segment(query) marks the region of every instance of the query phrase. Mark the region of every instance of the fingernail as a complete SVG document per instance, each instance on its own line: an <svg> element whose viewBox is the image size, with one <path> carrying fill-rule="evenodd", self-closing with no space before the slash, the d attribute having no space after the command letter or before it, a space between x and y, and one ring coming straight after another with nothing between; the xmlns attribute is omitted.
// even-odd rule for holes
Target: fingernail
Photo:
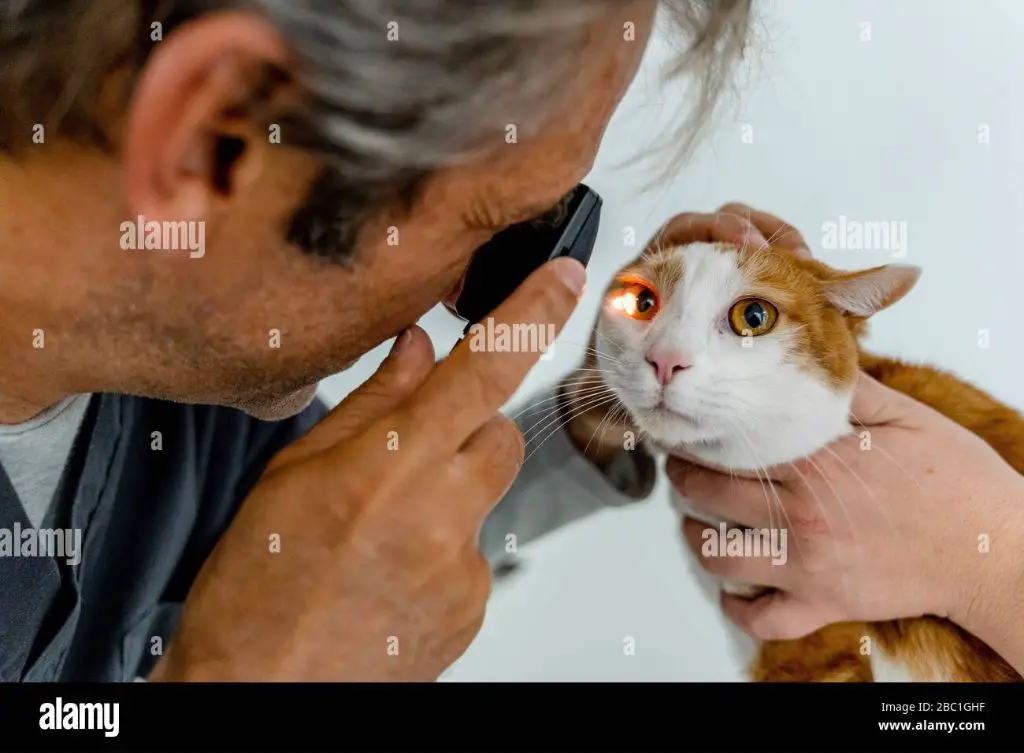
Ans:
<svg viewBox="0 0 1024 753"><path fill-rule="evenodd" d="M581 295L586 281L586 271L582 264L574 259L563 257L550 262L556 266L556 273L563 283L577 296Z"/></svg>
<svg viewBox="0 0 1024 753"><path fill-rule="evenodd" d="M746 232L743 238L742 245L746 247L762 248L768 245L767 239L759 232L751 230Z"/></svg>
<svg viewBox="0 0 1024 753"><path fill-rule="evenodd" d="M794 247L794 254L800 258L807 259L811 259L812 255L810 251L806 246L801 245Z"/></svg>
<svg viewBox="0 0 1024 753"><path fill-rule="evenodd" d="M407 329L401 332L396 338L388 355L389 358L399 355L408 345L411 341L412 335L411 330Z"/></svg>

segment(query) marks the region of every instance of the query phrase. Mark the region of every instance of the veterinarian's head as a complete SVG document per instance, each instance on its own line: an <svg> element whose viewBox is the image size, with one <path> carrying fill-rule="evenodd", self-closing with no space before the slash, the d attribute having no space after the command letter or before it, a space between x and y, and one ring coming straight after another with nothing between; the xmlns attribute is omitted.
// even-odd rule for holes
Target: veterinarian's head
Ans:
<svg viewBox="0 0 1024 753"><path fill-rule="evenodd" d="M456 287L474 250L505 226L547 211L588 173L611 115L637 70L654 22L657 0L431 0L415 3L374 0L298 3L293 0L21 0L0 2L0 200L4 250L0 356L26 406L47 405L63 393L113 390L184 401L234 405L262 417L288 416L306 405L318 380L337 371L416 320ZM684 61L702 102L711 103L744 39L751 0L672 0L665 9L690 41Z"/></svg>

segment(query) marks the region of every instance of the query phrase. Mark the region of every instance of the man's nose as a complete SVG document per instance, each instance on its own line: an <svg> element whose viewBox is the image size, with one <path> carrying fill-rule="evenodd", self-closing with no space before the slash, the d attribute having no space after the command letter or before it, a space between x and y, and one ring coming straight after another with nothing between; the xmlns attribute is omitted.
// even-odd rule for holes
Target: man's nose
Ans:
<svg viewBox="0 0 1024 753"><path fill-rule="evenodd" d="M666 351L653 351L648 354L646 360L654 369L660 385L667 386L677 373L692 367L692 358L682 350L668 350Z"/></svg>

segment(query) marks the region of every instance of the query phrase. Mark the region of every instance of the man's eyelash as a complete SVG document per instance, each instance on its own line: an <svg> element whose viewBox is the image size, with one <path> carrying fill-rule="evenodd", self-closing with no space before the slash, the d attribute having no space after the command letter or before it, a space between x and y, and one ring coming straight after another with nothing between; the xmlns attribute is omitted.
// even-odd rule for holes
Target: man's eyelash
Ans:
<svg viewBox="0 0 1024 753"><path fill-rule="evenodd" d="M570 193L553 205L548 204L522 208L510 211L502 211L494 209L493 205L483 202L475 206L464 215L464 224L473 229L502 230L519 223L526 222L533 224L542 224L557 225L564 222L568 214L568 208L572 194Z"/></svg>
<svg viewBox="0 0 1024 753"><path fill-rule="evenodd" d="M543 224L558 225L564 222L568 215L568 208L573 194L571 192L565 196L555 205L546 209L542 209L539 213L534 214L534 219L531 221L535 224Z"/></svg>

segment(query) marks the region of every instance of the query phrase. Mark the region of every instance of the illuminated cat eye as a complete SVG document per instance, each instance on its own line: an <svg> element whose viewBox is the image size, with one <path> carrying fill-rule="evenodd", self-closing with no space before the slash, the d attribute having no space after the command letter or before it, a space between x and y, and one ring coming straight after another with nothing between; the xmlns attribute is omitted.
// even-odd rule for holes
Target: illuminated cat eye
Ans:
<svg viewBox="0 0 1024 753"><path fill-rule="evenodd" d="M637 320L648 320L654 317L660 307L656 292L650 287L644 283L638 282L625 282L623 286L614 291L610 299L610 303L612 307Z"/></svg>
<svg viewBox="0 0 1024 753"><path fill-rule="evenodd" d="M742 337L763 335L772 330L778 320L778 309L767 300L760 298L745 298L733 304L728 315L730 327L735 334Z"/></svg>

